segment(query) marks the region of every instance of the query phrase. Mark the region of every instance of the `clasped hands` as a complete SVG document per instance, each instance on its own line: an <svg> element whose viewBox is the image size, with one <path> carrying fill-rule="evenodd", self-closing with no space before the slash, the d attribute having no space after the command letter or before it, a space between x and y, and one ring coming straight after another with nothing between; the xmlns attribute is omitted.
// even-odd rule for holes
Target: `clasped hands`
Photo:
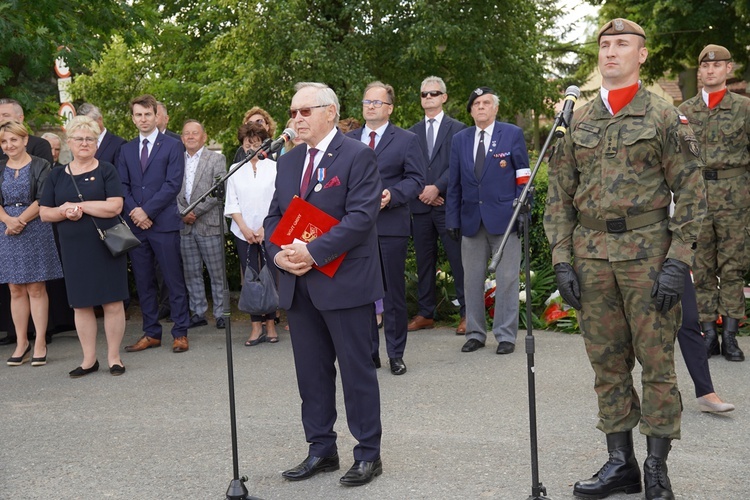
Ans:
<svg viewBox="0 0 750 500"><path fill-rule="evenodd" d="M153 221L149 218L145 211L140 207L136 207L130 211L129 216L135 225L142 230L149 229L153 225Z"/></svg>
<svg viewBox="0 0 750 500"><path fill-rule="evenodd" d="M20 217L11 217L6 222L6 226L5 235L17 235L21 233L26 226L26 223L21 220Z"/></svg>
<svg viewBox="0 0 750 500"><path fill-rule="evenodd" d="M76 221L81 219L83 214L83 209L80 205L70 202L66 202L58 207L59 213L67 219L72 221Z"/></svg>
<svg viewBox="0 0 750 500"><path fill-rule="evenodd" d="M297 276L302 276L312 269L314 261L307 248L307 245L303 243L294 243L281 246L281 251L277 253L274 259L275 264L280 268L288 272Z"/></svg>

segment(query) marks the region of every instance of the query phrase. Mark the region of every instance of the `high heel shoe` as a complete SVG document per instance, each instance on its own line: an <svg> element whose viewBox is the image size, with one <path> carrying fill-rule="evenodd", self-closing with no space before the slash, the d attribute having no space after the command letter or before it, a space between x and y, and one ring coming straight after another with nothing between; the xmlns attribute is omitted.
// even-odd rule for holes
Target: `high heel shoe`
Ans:
<svg viewBox="0 0 750 500"><path fill-rule="evenodd" d="M261 343L266 342L267 338L266 333L264 332L257 338L252 340L248 339L245 343L245 346L255 346L260 344Z"/></svg>
<svg viewBox="0 0 750 500"><path fill-rule="evenodd" d="M68 373L71 378L79 378L99 370L99 364L97 359L94 364L90 368L84 369L80 366L73 370Z"/></svg>
<svg viewBox="0 0 750 500"><path fill-rule="evenodd" d="M42 357L32 357L31 360L31 366L34 367L42 366L46 365L47 361L47 353L45 350L45 355Z"/></svg>
<svg viewBox="0 0 750 500"><path fill-rule="evenodd" d="M7 363L8 366L19 366L23 364L29 360L28 356L32 348L31 343L29 343L23 355L21 356L8 358Z"/></svg>

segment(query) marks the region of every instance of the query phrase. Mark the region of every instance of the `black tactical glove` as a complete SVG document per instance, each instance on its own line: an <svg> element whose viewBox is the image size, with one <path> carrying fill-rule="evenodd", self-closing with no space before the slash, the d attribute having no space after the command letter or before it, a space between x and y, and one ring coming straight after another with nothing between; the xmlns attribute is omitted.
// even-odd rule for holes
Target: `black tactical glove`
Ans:
<svg viewBox="0 0 750 500"><path fill-rule="evenodd" d="M689 266L681 261L670 259L666 259L661 270L657 276L651 291L651 297L655 298L655 302L657 311L666 313L679 302L684 291L685 276L689 271Z"/></svg>
<svg viewBox="0 0 750 500"><path fill-rule="evenodd" d="M565 302L577 310L581 310L582 306L579 300L581 295L579 281L577 276L572 266L568 263L557 263L554 267L559 292Z"/></svg>
<svg viewBox="0 0 750 500"><path fill-rule="evenodd" d="M453 240L457 242L459 241L461 236L459 228L446 228L447 233L449 237Z"/></svg>

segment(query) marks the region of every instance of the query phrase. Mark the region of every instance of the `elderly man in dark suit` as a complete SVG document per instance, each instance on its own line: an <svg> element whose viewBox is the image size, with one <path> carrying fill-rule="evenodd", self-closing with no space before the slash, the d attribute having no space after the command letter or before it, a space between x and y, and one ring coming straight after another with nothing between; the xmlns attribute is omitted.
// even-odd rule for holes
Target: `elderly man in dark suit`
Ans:
<svg viewBox="0 0 750 500"><path fill-rule="evenodd" d="M461 319L455 333L461 335L466 334L465 305L463 287L464 274L462 265L460 244L448 236L445 225L445 200L449 178L449 163L452 139L455 133L466 128L464 124L446 115L442 108L448 97L446 85L440 77L429 76L421 84L421 103L426 117L408 130L417 135L426 164L425 187L416 199L412 199L409 204L412 215L412 234L416 256L418 279L418 314L408 323L407 331L433 328L436 306L436 279L438 248L438 239L440 239L450 264L456 292L456 297L459 303Z"/></svg>
<svg viewBox="0 0 750 500"><path fill-rule="evenodd" d="M320 472L330 472L340 468L334 429L336 418L336 360L340 369L349 430L358 442L354 449L354 464L339 482L347 486L364 485L383 472L380 454L381 433L380 400L376 370L371 358L370 322L374 319L374 301L383 295L382 277L375 226L382 192L375 155L370 148L341 134L335 127L339 117L339 103L336 94L327 86L317 83L298 83L290 111L295 129L306 147L296 147L279 158L278 168L286 174L277 176L275 193L264 224L265 234L272 235L293 197L298 196L340 221L335 227L307 244L295 243L279 247L266 240L268 256L281 270L279 282L280 307L287 309L299 390L302 401L302 421L309 447L308 457L296 467L284 472L282 476L289 480L304 480ZM314 268L313 264L324 265L346 253L336 273L331 278Z"/></svg>
<svg viewBox="0 0 750 500"><path fill-rule="evenodd" d="M100 109L95 105L88 103L83 103L77 110L78 115L84 115L89 117L96 121L101 131L99 136L97 149L95 154L95 158L101 161L110 163L115 165L120 149L127 141L121 137L114 134L105 127L103 121L103 116Z"/></svg>
<svg viewBox="0 0 750 500"><path fill-rule="evenodd" d="M187 330L189 326L187 293L183 275L179 231L182 225L177 208L176 198L182 186L185 162L183 147L181 143L159 132L156 126L156 99L150 95L144 95L131 100L132 119L140 133L138 137L122 146L116 165L123 185L125 195L123 211L134 233L142 243L129 253L143 316L144 335L134 344L124 348L128 353L161 346L162 328L158 320L158 304L156 296L155 261L160 265L169 291L170 306L174 323L172 330L173 342L173 352L184 352L188 350Z"/></svg>
<svg viewBox="0 0 750 500"><path fill-rule="evenodd" d="M217 328L221 329L225 327L223 312L223 257L222 233L225 229L224 220L221 213L219 199L215 196L209 196L182 218L184 227L180 230L184 275L189 297L189 307L193 314L190 319L190 327L207 325L205 314L208 307L203 276L203 264L207 268L210 280L214 316ZM187 120L183 127L182 140L185 147L185 175L182 188L177 198L178 209L180 213L198 197L206 192L213 184L215 178L220 177L226 173L226 160L223 154L214 152L206 148L207 135L201 123L195 120Z"/></svg>
<svg viewBox="0 0 750 500"><path fill-rule="evenodd" d="M488 260L497 250L514 211L513 202L521 193L530 176L528 153L522 131L519 127L496 120L499 100L491 88L479 87L471 93L467 107L476 125L455 134L452 144L446 215L446 226L450 235L457 240L461 236L461 244L467 317L466 341L461 352L472 352L485 346L486 330L484 291ZM510 237L496 272L495 310L492 331L498 343L496 354L509 354L514 351L518 325L519 297L519 273L521 254L520 238L517 234Z"/></svg>
<svg viewBox="0 0 750 500"><path fill-rule="evenodd" d="M390 123L389 118L393 111L395 95L392 86L376 81L366 87L363 100L363 115L366 123L362 128L349 132L347 136L359 140L376 151L379 172L384 186L377 223L378 236L386 283L384 302L384 330L391 373L402 376L407 370L403 359L407 338L408 318L405 287L405 265L410 227L409 201L417 197L424 187L425 162L416 135ZM376 320L372 319L373 350L372 355L376 366L380 366L379 351L379 337Z"/></svg>

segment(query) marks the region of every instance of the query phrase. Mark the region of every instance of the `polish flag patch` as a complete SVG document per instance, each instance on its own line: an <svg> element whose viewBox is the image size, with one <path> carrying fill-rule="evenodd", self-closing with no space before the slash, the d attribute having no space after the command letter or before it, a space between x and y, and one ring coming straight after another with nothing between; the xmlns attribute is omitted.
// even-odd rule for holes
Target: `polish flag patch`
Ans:
<svg viewBox="0 0 750 500"><path fill-rule="evenodd" d="M528 183L532 169L526 168L524 169L520 169L516 170L516 185L522 185Z"/></svg>
<svg viewBox="0 0 750 500"><path fill-rule="evenodd" d="M684 115L680 114L679 117L680 123L688 126L689 122L688 118Z"/></svg>

